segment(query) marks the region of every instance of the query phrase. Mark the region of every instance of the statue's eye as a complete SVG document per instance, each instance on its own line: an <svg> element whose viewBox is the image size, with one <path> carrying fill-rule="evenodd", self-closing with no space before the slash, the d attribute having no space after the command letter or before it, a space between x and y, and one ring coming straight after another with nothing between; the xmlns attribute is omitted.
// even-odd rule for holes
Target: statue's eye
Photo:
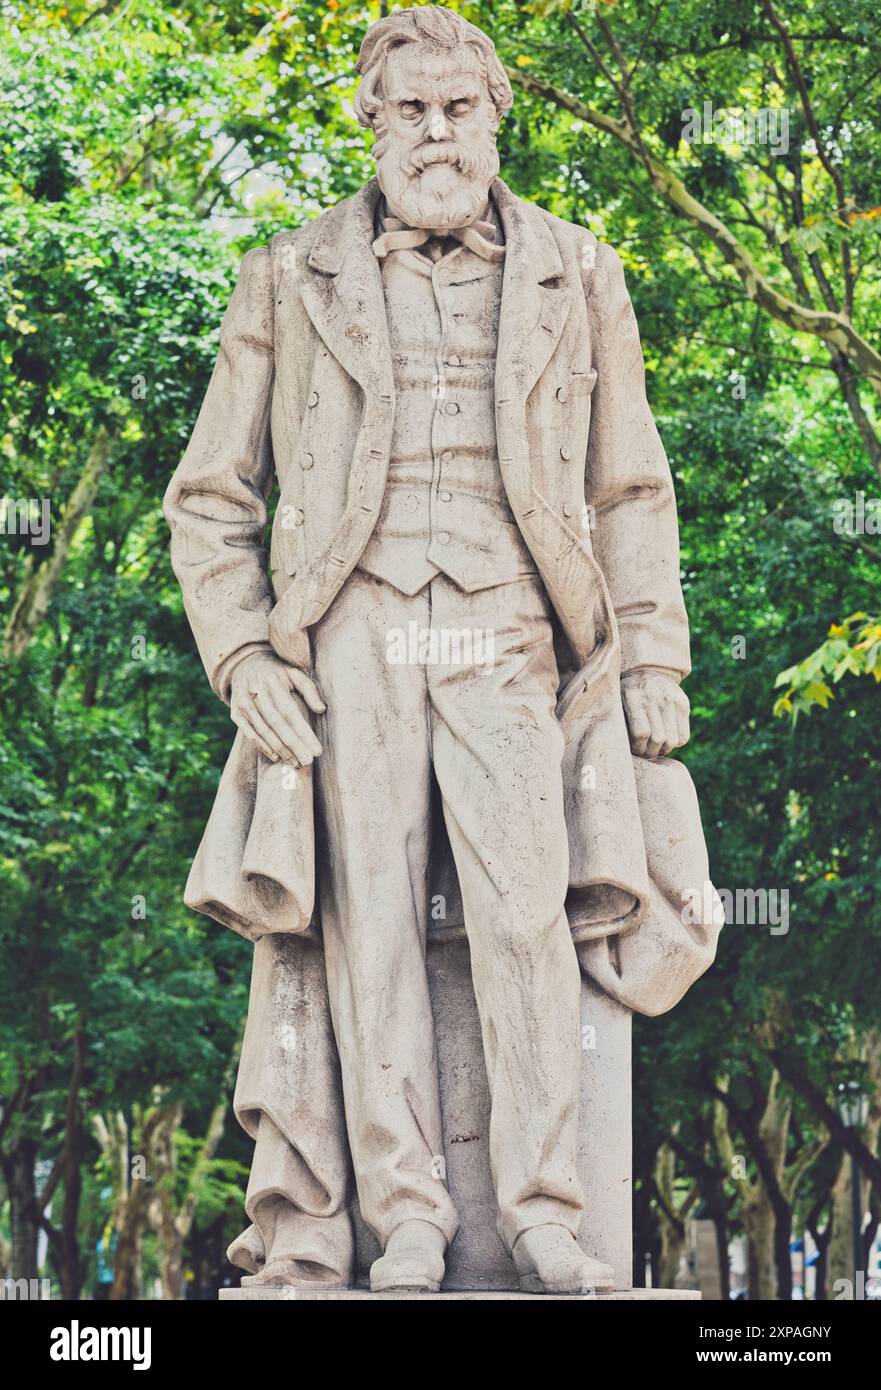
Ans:
<svg viewBox="0 0 881 1390"><path fill-rule="evenodd" d="M447 104L445 111L448 116L455 119L467 115L471 109L472 104L470 98L456 99Z"/></svg>
<svg viewBox="0 0 881 1390"><path fill-rule="evenodd" d="M400 103L401 114L408 119L416 119L422 115L424 108L423 103L417 100L406 100Z"/></svg>

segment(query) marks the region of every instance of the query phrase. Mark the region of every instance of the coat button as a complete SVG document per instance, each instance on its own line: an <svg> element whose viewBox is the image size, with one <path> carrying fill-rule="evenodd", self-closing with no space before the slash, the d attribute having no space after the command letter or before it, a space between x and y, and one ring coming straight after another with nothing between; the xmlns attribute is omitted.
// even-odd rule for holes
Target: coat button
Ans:
<svg viewBox="0 0 881 1390"><path fill-rule="evenodd" d="M298 527L303 525L305 520L304 511L300 508L296 508L294 515L294 524Z"/></svg>
<svg viewBox="0 0 881 1390"><path fill-rule="evenodd" d="M445 409L446 413L450 415L458 414L460 410L459 404L453 401L451 401L446 404Z"/></svg>
<svg viewBox="0 0 881 1390"><path fill-rule="evenodd" d="M560 448L560 456L562 460L567 462L571 460L572 456L572 452L566 445Z"/></svg>
<svg viewBox="0 0 881 1390"><path fill-rule="evenodd" d="M557 400L564 404L568 402L569 398L569 394L566 386L562 385L556 389L556 396Z"/></svg>
<svg viewBox="0 0 881 1390"><path fill-rule="evenodd" d="M452 499L452 493L449 491L441 491L439 495L440 499L445 502L450 502Z"/></svg>
<svg viewBox="0 0 881 1390"><path fill-rule="evenodd" d="M451 538L450 534L442 530L437 537L438 543L445 546L450 543Z"/></svg>
<svg viewBox="0 0 881 1390"><path fill-rule="evenodd" d="M454 456L452 450L443 450L440 456L440 460L443 465L448 465L452 464Z"/></svg>
<svg viewBox="0 0 881 1390"><path fill-rule="evenodd" d="M314 389L310 394L308 401L309 408L314 408L319 402L319 393Z"/></svg>
<svg viewBox="0 0 881 1390"><path fill-rule="evenodd" d="M573 512L573 507L568 503L563 506L563 515L570 518Z"/></svg>
<svg viewBox="0 0 881 1390"><path fill-rule="evenodd" d="M462 360L459 355L453 354L446 359L446 365L454 367L458 367L462 365Z"/></svg>
<svg viewBox="0 0 881 1390"><path fill-rule="evenodd" d="M312 468L314 464L314 456L310 453L304 453L301 457L301 466L303 470L308 470Z"/></svg>

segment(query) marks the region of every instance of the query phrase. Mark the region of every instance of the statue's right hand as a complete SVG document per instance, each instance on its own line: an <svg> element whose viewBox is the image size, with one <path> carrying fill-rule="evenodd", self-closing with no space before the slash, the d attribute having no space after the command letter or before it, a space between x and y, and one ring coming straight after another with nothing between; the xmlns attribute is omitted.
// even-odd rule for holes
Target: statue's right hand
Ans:
<svg viewBox="0 0 881 1390"><path fill-rule="evenodd" d="M283 761L298 766L310 764L323 750L311 727L306 708L320 714L326 707L312 679L297 668L288 665L273 653L256 652L246 657L235 666L231 678L230 709L233 722L272 762Z"/></svg>

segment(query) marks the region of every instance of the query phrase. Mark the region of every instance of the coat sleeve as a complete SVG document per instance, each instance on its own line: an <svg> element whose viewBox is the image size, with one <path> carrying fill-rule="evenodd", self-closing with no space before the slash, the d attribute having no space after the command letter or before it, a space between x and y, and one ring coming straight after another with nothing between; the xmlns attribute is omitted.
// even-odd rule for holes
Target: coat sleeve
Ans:
<svg viewBox="0 0 881 1390"><path fill-rule="evenodd" d="M677 513L670 468L646 398L644 364L636 319L625 283L621 259L609 245L597 245L596 260L585 285L591 329L593 365L598 374L593 393L586 471L586 500L592 509L594 553L607 581L620 632L623 674L639 668L660 668L680 681L690 670L688 623L680 585Z"/></svg>
<svg viewBox="0 0 881 1390"><path fill-rule="evenodd" d="M182 588L186 612L212 688L223 699L229 698L229 678L236 661L254 649L269 649L268 616L275 602L267 572L264 534L267 523L266 499L274 478L269 422L273 380L273 290L269 250L263 247L249 252L243 260L238 282L222 322L218 358L192 437L164 497L164 513L171 530L171 563Z"/></svg>

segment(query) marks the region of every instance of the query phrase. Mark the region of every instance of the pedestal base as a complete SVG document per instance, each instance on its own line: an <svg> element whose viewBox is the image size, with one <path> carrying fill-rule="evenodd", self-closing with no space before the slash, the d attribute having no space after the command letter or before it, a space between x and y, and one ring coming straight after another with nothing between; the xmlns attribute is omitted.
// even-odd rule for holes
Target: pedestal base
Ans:
<svg viewBox="0 0 881 1390"><path fill-rule="evenodd" d="M399 1292L373 1293L366 1290L315 1290L270 1286L219 1290L219 1300L224 1301L398 1301L403 1300L422 1301L470 1301L477 1300L506 1301L510 1300L543 1302L552 1301L594 1301L598 1302L631 1301L647 1302L660 1301L692 1301L701 1299L700 1291L637 1288L587 1295L543 1295L523 1294L511 1291L454 1291L435 1294Z"/></svg>

